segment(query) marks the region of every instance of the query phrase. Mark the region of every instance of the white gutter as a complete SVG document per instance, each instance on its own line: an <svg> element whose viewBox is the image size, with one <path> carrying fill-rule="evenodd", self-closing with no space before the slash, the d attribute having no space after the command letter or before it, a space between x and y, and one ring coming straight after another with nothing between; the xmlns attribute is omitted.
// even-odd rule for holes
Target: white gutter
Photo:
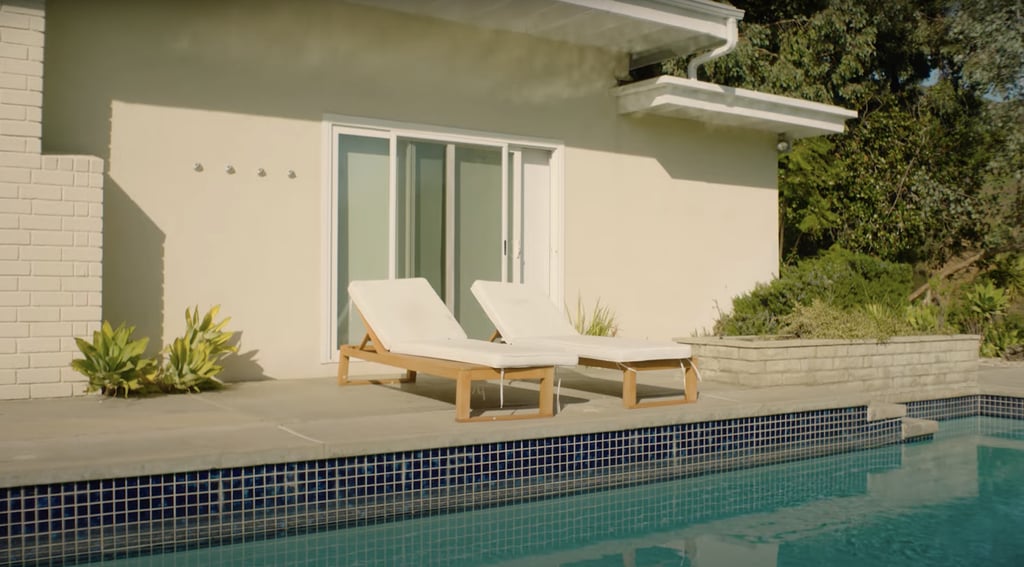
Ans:
<svg viewBox="0 0 1024 567"><path fill-rule="evenodd" d="M726 24L726 42L720 46L711 51L700 54L692 58L688 65L688 78L696 80L698 67L703 64L727 54L733 50L738 42L737 18L728 18Z"/></svg>

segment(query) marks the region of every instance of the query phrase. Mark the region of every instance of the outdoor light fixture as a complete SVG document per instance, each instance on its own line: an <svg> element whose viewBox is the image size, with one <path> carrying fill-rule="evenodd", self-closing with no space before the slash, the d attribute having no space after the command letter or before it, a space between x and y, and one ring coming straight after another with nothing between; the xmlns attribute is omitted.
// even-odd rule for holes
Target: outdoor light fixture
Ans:
<svg viewBox="0 0 1024 567"><path fill-rule="evenodd" d="M785 134L779 134L778 139L776 146L776 149L779 154L785 153L791 150L791 143Z"/></svg>

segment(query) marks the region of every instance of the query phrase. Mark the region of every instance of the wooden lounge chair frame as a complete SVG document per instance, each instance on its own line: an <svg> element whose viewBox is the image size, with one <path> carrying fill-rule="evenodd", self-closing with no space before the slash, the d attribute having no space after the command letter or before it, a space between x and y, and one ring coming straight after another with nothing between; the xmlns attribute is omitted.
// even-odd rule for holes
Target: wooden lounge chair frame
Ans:
<svg viewBox="0 0 1024 567"><path fill-rule="evenodd" d="M614 370L621 370L623 374L622 400L625 408L632 409L686 404L695 403L698 399L698 380L697 361L696 357L677 359L667 359L624 362L619 362L583 357L579 357L579 366L597 367ZM649 370L671 370L684 368L684 397L665 400L661 399L645 401L639 401L637 397L637 385L638 371ZM501 339L501 333L495 329L490 338L492 342Z"/></svg>
<svg viewBox="0 0 1024 567"><path fill-rule="evenodd" d="M598 367L623 371L623 383L622 396L624 407L628 409L687 404L696 402L698 398L696 363L695 358L654 360L621 363L589 358L581 357L578 363L583 366ZM685 368L684 379L685 396L681 398L651 400L647 401L637 401L637 375L640 370L671 370Z"/></svg>
<svg viewBox="0 0 1024 567"><path fill-rule="evenodd" d="M499 369L470 363L393 353L377 345L383 345L363 318L367 332L359 345L344 345L339 348L338 382L339 386L415 382L418 372L456 380L455 407L456 405L456 422L491 421L542 418L553 416L553 385L555 373L554 366ZM471 416L471 388L473 382L488 380L537 380L539 384L538 412L534 413ZM352 379L349 375L350 357L400 368L406 370L405 378L393 379Z"/></svg>

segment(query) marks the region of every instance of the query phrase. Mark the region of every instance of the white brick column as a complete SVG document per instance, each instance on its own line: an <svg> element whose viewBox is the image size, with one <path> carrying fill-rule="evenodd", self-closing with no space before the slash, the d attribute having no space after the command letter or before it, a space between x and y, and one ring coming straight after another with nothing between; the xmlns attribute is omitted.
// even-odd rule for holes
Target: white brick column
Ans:
<svg viewBox="0 0 1024 567"><path fill-rule="evenodd" d="M98 157L41 155L41 137L45 11L44 0L0 1L0 399L70 396L85 391L85 378L71 370L69 365L76 350L74 336L86 337L98 328L102 315L101 284L102 269L103 161Z"/></svg>

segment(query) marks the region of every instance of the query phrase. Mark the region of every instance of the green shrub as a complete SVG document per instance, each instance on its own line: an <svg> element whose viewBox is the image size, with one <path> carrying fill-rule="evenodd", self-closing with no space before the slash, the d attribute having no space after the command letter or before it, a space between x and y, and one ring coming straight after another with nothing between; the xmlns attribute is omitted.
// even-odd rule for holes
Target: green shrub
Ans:
<svg viewBox="0 0 1024 567"><path fill-rule="evenodd" d="M720 317L714 328L715 333L721 335L755 335L778 334L782 332L783 318L793 312L797 305L809 305L818 300L843 310L870 304L902 309L911 290L912 276L911 266L882 260L870 256L834 247L817 257L800 261L796 265L783 267L780 277L769 284L759 284L750 292L734 298L732 312Z"/></svg>
<svg viewBox="0 0 1024 567"><path fill-rule="evenodd" d="M842 309L816 298L808 305L797 305L793 311L782 318L782 332L802 338L823 339L874 339L884 342L893 336L908 334L913 331L902 310L878 304L873 304L847 309Z"/></svg>
<svg viewBox="0 0 1024 567"><path fill-rule="evenodd" d="M167 360L158 377L158 383L163 390L171 392L196 392L207 389L214 389L222 387L224 383L216 377L224 368L217 363L229 353L237 351L237 347L228 344L234 333L222 331L231 318L226 318L216 324L214 320L219 311L219 306L214 306L201 320L198 314L198 307L185 311L186 330L183 336L177 338L165 349Z"/></svg>
<svg viewBox="0 0 1024 567"><path fill-rule="evenodd" d="M940 318L938 306L931 304L917 303L906 306L905 319L915 334L936 334L941 332L943 328Z"/></svg>
<svg viewBox="0 0 1024 567"><path fill-rule="evenodd" d="M114 330L108 322L104 321L100 330L94 332L92 344L78 337L74 340L85 358L72 360L71 368L88 377L89 383L87 392L99 391L105 395L115 396L144 391L150 387L159 369L156 360L142 357L148 344L148 338L132 340L135 327L126 327L123 323Z"/></svg>
<svg viewBox="0 0 1024 567"><path fill-rule="evenodd" d="M996 287L1003 288L1012 297L1024 294L1024 254L999 254L992 261L990 271L985 274L985 278L993 283Z"/></svg>
<svg viewBox="0 0 1024 567"><path fill-rule="evenodd" d="M618 329L615 314L609 307L601 305L600 298L596 302L594 308L589 317L580 298L578 298L575 317L570 312L568 315L571 323L578 332L583 335L600 336L616 336Z"/></svg>
<svg viewBox="0 0 1024 567"><path fill-rule="evenodd" d="M885 341L894 336L905 336L918 333L908 318L907 305L898 307L876 304L869 304L853 310L865 312L871 318L876 330L875 337L880 341Z"/></svg>
<svg viewBox="0 0 1024 567"><path fill-rule="evenodd" d="M1002 357L1006 356L1010 348L1020 345L1024 342L1024 331L1017 326L1005 320L1002 320L997 323L987 326L984 331L980 348L980 354L984 357Z"/></svg>

